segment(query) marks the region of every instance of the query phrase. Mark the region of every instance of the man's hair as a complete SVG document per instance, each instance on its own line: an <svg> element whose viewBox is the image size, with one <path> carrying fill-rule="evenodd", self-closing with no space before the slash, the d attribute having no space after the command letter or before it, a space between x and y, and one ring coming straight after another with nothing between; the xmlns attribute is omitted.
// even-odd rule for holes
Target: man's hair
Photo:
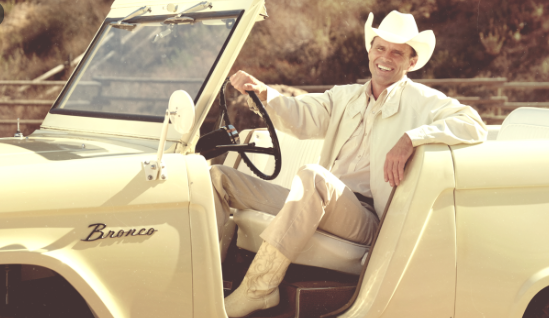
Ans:
<svg viewBox="0 0 549 318"><path fill-rule="evenodd" d="M416 51L412 46L408 45L411 49L412 53L411 51L410 58L414 58L418 56ZM375 40L378 36L376 36L372 39L371 43L371 47L373 47L373 44Z"/></svg>

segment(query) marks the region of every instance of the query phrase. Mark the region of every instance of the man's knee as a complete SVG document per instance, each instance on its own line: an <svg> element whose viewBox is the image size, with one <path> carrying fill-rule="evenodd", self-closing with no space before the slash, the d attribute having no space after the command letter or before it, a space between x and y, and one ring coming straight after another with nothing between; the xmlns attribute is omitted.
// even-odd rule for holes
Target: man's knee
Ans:
<svg viewBox="0 0 549 318"><path fill-rule="evenodd" d="M228 167L221 165L212 165L210 168L210 174L213 176L218 176L222 174L225 174L225 168L229 168Z"/></svg>
<svg viewBox="0 0 549 318"><path fill-rule="evenodd" d="M323 174L328 171L323 167L317 164L306 164L298 169L297 173L298 175L307 176L312 176L320 174Z"/></svg>
<svg viewBox="0 0 549 318"><path fill-rule="evenodd" d="M216 185L220 185L222 184L222 180L227 177L228 171L228 170L232 168L226 166L220 165L212 165L210 168L210 175L212 184Z"/></svg>
<svg viewBox="0 0 549 318"><path fill-rule="evenodd" d="M321 179L325 179L325 176L328 171L323 167L317 164L308 164L299 168L296 175L302 180L318 180L320 176Z"/></svg>

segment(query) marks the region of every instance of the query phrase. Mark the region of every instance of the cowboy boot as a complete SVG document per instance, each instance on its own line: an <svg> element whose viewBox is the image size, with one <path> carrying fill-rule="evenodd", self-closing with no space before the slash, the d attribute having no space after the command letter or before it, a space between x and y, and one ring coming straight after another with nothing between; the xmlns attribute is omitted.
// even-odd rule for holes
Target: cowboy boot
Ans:
<svg viewBox="0 0 549 318"><path fill-rule="evenodd" d="M283 255L279 250L266 242L263 242L249 268L241 284L232 294L225 298L225 307L227 315L232 318L246 317L256 311L270 308L278 305L280 299L278 287L282 280L291 261Z"/></svg>

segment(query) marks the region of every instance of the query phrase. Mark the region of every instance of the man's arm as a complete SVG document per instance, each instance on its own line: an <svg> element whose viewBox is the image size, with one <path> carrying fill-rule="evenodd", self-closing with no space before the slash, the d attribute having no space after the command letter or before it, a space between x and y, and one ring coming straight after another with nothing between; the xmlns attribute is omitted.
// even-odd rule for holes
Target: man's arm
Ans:
<svg viewBox="0 0 549 318"><path fill-rule="evenodd" d="M252 90L256 92L261 100L266 102L265 107L275 127L279 130L290 134L299 139L320 139L324 137L328 127L331 109L333 105L332 98L332 92L328 91L322 94L307 94L294 97L286 97L245 72L239 71L230 77L231 84L244 95L246 90Z"/></svg>
<svg viewBox="0 0 549 318"><path fill-rule="evenodd" d="M472 107L460 104L457 100L450 98L440 93L427 97L424 101L425 105L425 109L429 111L430 119L432 122L406 132L399 140L393 148L387 153L384 168L385 181L390 183L391 186L399 185L404 177L404 167L407 161L413 153L413 148L423 144L434 143L442 143L450 145L463 143L470 144L486 141L487 131L486 127L478 113Z"/></svg>
<svg viewBox="0 0 549 318"><path fill-rule="evenodd" d="M472 144L485 141L487 136L487 129L478 112L471 107L460 103L455 99L448 97L437 91L438 95L426 97L424 102L426 108L429 112L429 121L422 125L416 128L406 132L410 138L414 147L424 144L435 143L441 143L449 145L462 144Z"/></svg>

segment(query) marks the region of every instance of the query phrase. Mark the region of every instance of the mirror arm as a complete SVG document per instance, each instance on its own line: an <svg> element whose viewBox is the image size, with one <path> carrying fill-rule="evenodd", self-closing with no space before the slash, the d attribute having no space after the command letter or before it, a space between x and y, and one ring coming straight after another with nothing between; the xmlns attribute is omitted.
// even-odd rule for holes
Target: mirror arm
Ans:
<svg viewBox="0 0 549 318"><path fill-rule="evenodd" d="M164 153L164 149L167 137L168 130L170 118L170 115L176 114L176 112L171 112L168 110L166 110L160 138L157 153L157 161L150 160L143 161L143 168L144 166L146 180L150 181L159 180L157 179L166 180L167 178L167 171L162 159Z"/></svg>
<svg viewBox="0 0 549 318"><path fill-rule="evenodd" d="M164 151L165 144L167 137L168 128L169 122L169 116L170 114L169 110L166 110L160 138L158 151L157 152L157 160L160 164Z"/></svg>

